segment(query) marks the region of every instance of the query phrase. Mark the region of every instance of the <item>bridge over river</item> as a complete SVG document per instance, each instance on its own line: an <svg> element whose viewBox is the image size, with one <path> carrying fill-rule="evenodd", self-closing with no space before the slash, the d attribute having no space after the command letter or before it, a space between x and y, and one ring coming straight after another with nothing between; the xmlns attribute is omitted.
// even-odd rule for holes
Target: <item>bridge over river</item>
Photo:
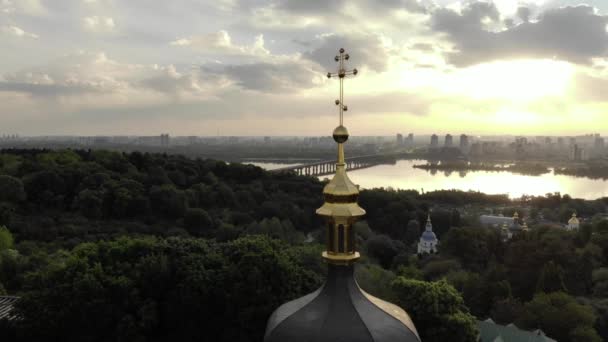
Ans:
<svg viewBox="0 0 608 342"><path fill-rule="evenodd" d="M405 159L415 158L417 155L410 153L388 153L386 154L378 154L359 156L347 158L345 160L347 170L355 170L367 168L378 165L385 164L395 164L398 158L407 158ZM334 158L333 160L329 160L292 166L272 170L271 172L277 173L286 172L293 172L299 175L321 176L335 173L336 169L336 161Z"/></svg>

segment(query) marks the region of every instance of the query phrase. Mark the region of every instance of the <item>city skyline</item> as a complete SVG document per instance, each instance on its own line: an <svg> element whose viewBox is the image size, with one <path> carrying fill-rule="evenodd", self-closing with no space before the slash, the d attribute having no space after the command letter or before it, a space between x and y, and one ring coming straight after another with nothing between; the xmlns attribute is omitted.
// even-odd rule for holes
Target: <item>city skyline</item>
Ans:
<svg viewBox="0 0 608 342"><path fill-rule="evenodd" d="M352 64L361 72L348 86L349 116L346 123L354 136L395 135L395 126L419 134L462 132L473 135L535 135L568 136L588 133L590 127L601 133L608 132L608 120L602 120L608 104L603 94L608 87L608 32L608 3L596 0L539 0L520 2L500 0L492 2L443 0L436 1L324 2L227 0L205 4L188 0L150 5L141 1L122 2L114 0L1 0L0 5L0 47L4 52L0 68L0 124L6 133L26 135L154 135L169 131L171 135L224 136L317 136L337 123L331 100L335 94L325 74L335 68L331 61L337 48L344 47L353 54Z"/></svg>

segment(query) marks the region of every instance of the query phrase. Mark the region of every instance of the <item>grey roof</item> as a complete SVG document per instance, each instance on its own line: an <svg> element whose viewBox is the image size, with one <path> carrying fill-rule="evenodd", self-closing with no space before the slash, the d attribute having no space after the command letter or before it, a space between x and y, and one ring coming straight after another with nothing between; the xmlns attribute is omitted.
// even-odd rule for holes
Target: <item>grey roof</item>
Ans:
<svg viewBox="0 0 608 342"><path fill-rule="evenodd" d="M429 230L425 231L424 231L421 237L422 240L427 241L437 241L437 238L434 232L432 231L427 231Z"/></svg>
<svg viewBox="0 0 608 342"><path fill-rule="evenodd" d="M12 312L14 304L19 300L19 297L9 296L0 296L0 320L1 320L5 319L12 320L16 319L16 317Z"/></svg>
<svg viewBox="0 0 608 342"><path fill-rule="evenodd" d="M495 216L489 215L481 215L480 218L480 222L485 225L497 225L501 226L506 223L508 225L509 225L513 224L514 220L512 217Z"/></svg>
<svg viewBox="0 0 608 342"><path fill-rule="evenodd" d="M494 323L491 319L484 321L478 321L477 323L480 333L480 342L499 342L497 341L506 342L555 342L557 341L548 337L540 330L528 331L518 329L513 323L505 326Z"/></svg>
<svg viewBox="0 0 608 342"><path fill-rule="evenodd" d="M318 290L308 295L287 303L278 308L271 316L268 321L264 342L333 342L338 341L361 342L420 342L415 328L408 315L403 310L396 306L378 299L362 291L354 279L353 266L339 266L329 264L328 269L328 275L326 283Z"/></svg>

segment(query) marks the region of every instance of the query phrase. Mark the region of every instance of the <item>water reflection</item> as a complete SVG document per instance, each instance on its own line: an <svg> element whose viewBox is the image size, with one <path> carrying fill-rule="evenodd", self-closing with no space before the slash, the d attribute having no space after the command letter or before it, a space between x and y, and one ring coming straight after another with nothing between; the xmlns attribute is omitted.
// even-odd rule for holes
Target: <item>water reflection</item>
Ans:
<svg viewBox="0 0 608 342"><path fill-rule="evenodd" d="M550 173L540 176L534 176L515 174L504 172L471 171L466 173L462 172L438 172L434 170L429 171L412 168L414 164L426 163L425 161L411 160L400 160L394 165L380 165L369 168L349 172L350 178L363 188L388 187L399 189L415 189L419 190L423 188L427 191L446 189L456 189L466 191L471 190L491 194L507 194L512 198L517 198L526 195L540 196L549 193L559 192L577 198L593 199L608 196L608 182L603 180L594 180Z"/></svg>
<svg viewBox="0 0 608 342"><path fill-rule="evenodd" d="M254 165L262 168L266 170L273 170L281 168L291 167L301 165L301 163L281 163L261 162L243 162L246 164Z"/></svg>

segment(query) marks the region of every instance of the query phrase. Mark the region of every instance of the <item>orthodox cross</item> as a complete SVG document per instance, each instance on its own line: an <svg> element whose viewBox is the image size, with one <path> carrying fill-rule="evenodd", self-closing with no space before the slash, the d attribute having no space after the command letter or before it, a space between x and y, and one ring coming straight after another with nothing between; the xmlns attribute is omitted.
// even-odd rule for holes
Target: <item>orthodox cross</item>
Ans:
<svg viewBox="0 0 608 342"><path fill-rule="evenodd" d="M335 56L335 61L339 63L338 72L334 73L327 73L327 78L338 77L340 82L340 90L339 99L335 100L335 104L339 106L339 112L340 126L344 125L343 124L343 112L348 110L348 107L344 103L343 97L344 95L344 85L343 85L345 76L351 76L357 75L358 72L356 68L349 70L345 70L345 61L349 59L349 54L345 53L344 48L339 48L339 55Z"/></svg>

